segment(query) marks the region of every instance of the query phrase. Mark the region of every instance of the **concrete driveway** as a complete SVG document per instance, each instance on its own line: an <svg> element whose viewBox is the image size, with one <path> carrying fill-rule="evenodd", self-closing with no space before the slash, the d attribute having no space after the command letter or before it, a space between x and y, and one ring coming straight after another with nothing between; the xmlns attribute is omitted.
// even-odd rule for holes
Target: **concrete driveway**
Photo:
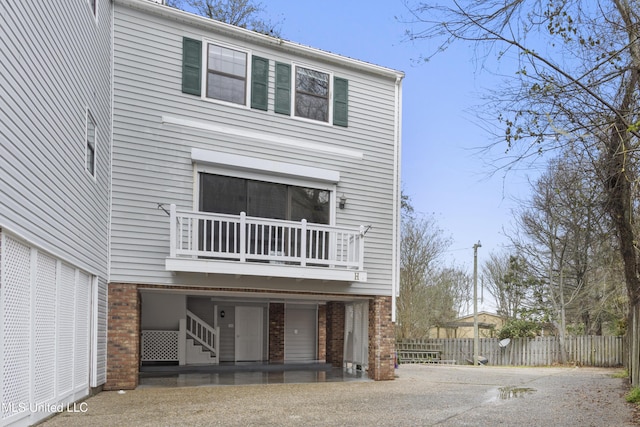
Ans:
<svg viewBox="0 0 640 427"><path fill-rule="evenodd" d="M64 412L45 422L43 426L236 426L373 426L576 426L632 426L633 407L624 401L625 381L611 376L619 370L592 368L523 368L420 365L402 365L397 371L398 379L388 382L352 382L161 388L143 388L120 394L116 392L103 392L87 400L83 407L77 406L78 412Z"/></svg>

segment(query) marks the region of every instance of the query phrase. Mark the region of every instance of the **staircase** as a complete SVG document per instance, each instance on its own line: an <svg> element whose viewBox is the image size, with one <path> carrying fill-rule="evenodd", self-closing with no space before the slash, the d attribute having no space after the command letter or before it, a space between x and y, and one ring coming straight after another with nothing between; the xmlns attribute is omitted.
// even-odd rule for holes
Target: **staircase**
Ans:
<svg viewBox="0 0 640 427"><path fill-rule="evenodd" d="M219 364L219 327L212 327L187 309L185 327L186 337L186 364Z"/></svg>
<svg viewBox="0 0 640 427"><path fill-rule="evenodd" d="M186 343L186 365L201 364L218 364L218 360L216 356L213 355L211 351L205 349L192 338L187 338Z"/></svg>

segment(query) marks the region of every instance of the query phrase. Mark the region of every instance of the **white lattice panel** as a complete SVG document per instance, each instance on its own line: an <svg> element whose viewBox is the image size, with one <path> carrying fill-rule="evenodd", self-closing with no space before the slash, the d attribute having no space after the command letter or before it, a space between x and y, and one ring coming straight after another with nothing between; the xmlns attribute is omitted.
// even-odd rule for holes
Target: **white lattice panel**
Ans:
<svg viewBox="0 0 640 427"><path fill-rule="evenodd" d="M57 391L60 396L72 391L73 385L74 321L75 279L75 269L63 263L58 286L57 317L57 329L56 333L57 339Z"/></svg>
<svg viewBox="0 0 640 427"><path fill-rule="evenodd" d="M142 332L142 348L141 361L178 361L178 331L156 331L146 330Z"/></svg>
<svg viewBox="0 0 640 427"><path fill-rule="evenodd" d="M18 409L37 407L44 404L62 404L82 396L89 386L91 346L92 283L93 277L13 238L5 235L0 255L2 281L0 291L0 323L1 357L0 394L2 405L0 424L19 422L36 422L50 414L46 412L34 413ZM106 283L99 301L106 306ZM106 320L106 307L102 307L102 319ZM101 330L106 333L104 321Z"/></svg>
<svg viewBox="0 0 640 427"><path fill-rule="evenodd" d="M95 387L106 382L106 363L107 359L106 354L107 328L107 286L106 281L98 280L97 292L95 294L95 304L93 305L96 309L96 313L93 313L96 319L96 327L94 332L96 336L95 358L94 372L92 376L92 387Z"/></svg>
<svg viewBox="0 0 640 427"><path fill-rule="evenodd" d="M35 340L34 357L34 396L36 403L43 403L55 397L55 371L52 367L53 356L55 355L56 309L56 270L57 260L39 251L37 258L37 264L36 281L34 285L34 298L35 302L33 316Z"/></svg>
<svg viewBox="0 0 640 427"><path fill-rule="evenodd" d="M31 328L30 320L31 306L30 283L30 248L7 236L2 247L3 255L3 265L2 302L2 335L4 355L3 359L2 410L2 419L7 418L15 414L8 410L13 405L17 406L29 401L30 340L29 340Z"/></svg>
<svg viewBox="0 0 640 427"><path fill-rule="evenodd" d="M83 272L79 272L75 291L75 338L74 361L74 388L83 387L88 387L89 359L89 343L90 321L89 317L91 304L90 301L90 276Z"/></svg>

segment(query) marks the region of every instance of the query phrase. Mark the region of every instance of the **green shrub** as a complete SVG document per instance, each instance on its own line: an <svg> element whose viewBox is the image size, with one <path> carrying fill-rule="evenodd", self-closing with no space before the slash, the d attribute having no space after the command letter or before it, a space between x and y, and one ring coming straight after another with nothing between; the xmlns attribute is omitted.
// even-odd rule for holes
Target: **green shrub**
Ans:
<svg viewBox="0 0 640 427"><path fill-rule="evenodd" d="M625 398L627 402L632 403L639 403L640 401L640 387L634 387L626 394Z"/></svg>

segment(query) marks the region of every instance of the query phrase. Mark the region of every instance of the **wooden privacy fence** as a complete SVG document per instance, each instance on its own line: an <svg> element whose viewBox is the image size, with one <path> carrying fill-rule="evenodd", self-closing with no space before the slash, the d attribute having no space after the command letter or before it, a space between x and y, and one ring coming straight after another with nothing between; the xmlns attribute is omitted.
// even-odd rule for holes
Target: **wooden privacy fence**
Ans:
<svg viewBox="0 0 640 427"><path fill-rule="evenodd" d="M479 355L488 359L488 364L502 366L543 366L561 363L560 345L558 337L538 337L533 339L519 338L511 339L508 345L501 347L499 338L479 338ZM473 338L467 339L443 339L409 340L397 341L398 363L445 363L464 364L473 359ZM567 357L567 362L584 366L603 367L614 367L623 365L623 338L611 336L572 336L565 339Z"/></svg>

